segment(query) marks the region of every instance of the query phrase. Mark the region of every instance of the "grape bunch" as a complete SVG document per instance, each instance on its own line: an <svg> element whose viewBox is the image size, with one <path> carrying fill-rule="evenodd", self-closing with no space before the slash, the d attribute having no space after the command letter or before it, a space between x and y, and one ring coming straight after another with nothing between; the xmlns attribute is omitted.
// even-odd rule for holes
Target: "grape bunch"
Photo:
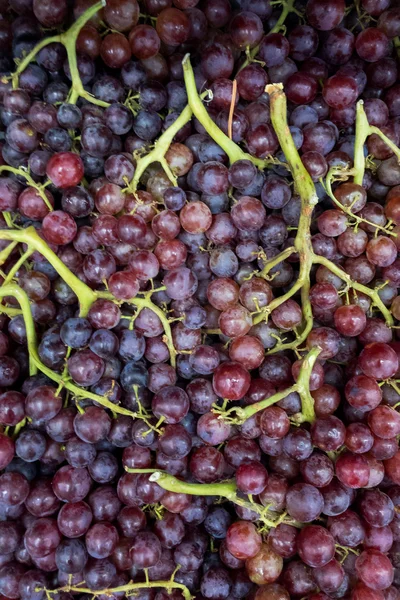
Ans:
<svg viewBox="0 0 400 600"><path fill-rule="evenodd" d="M365 600L400 600L400 5L396 0L13 0L0 0L0 600Z"/></svg>

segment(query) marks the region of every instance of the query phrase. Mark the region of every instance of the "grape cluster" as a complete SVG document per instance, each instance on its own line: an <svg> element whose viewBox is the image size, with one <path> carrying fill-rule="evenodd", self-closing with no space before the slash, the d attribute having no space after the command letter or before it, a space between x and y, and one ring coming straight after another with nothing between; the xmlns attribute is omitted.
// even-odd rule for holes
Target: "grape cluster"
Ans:
<svg viewBox="0 0 400 600"><path fill-rule="evenodd" d="M193 600L400 600L400 119L400 8L397 0L115 0L0 0L0 600Z"/></svg>

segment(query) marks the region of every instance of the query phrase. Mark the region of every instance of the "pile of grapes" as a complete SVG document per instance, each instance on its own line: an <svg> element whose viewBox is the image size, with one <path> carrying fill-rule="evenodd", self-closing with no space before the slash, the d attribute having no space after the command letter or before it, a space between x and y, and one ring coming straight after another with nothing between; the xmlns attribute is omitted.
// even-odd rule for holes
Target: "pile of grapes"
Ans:
<svg viewBox="0 0 400 600"><path fill-rule="evenodd" d="M400 600L400 5L394 0L181 0L0 0L0 600L331 600Z"/></svg>

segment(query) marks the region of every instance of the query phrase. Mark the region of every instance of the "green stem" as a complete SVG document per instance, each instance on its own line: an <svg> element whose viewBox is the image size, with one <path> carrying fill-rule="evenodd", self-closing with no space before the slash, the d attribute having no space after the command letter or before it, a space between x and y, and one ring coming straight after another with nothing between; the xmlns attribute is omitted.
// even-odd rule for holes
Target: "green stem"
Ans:
<svg viewBox="0 0 400 600"><path fill-rule="evenodd" d="M1 303L0 305L0 313L3 313L12 318L21 314L22 314L22 310L20 309L2 305Z"/></svg>
<svg viewBox="0 0 400 600"><path fill-rule="evenodd" d="M155 482L161 487L167 491L179 493L184 493L189 495L208 496L216 496L225 498L229 501L237 505L257 513L264 524L268 527L274 528L277 523L266 518L266 508L258 503L248 501L238 496L236 483L232 480L216 483L205 484L197 483L189 483L182 481L167 473L159 471L155 471L150 477L150 481ZM129 473L130 469L126 468Z"/></svg>
<svg viewBox="0 0 400 600"><path fill-rule="evenodd" d="M11 217L10 212L6 211L2 211L2 215L4 219L7 226L8 227L11 229L15 228L14 227L14 224Z"/></svg>
<svg viewBox="0 0 400 600"><path fill-rule="evenodd" d="M297 417L297 422L308 422L312 423L315 419L314 404L309 388L309 382L311 375L312 369L321 351L318 347L313 347L307 354L303 360L297 382L291 386L263 400L245 407L235 407L230 410L237 416L232 418L228 418L227 421L235 425L241 425L255 414L273 405L282 400L292 393L297 392L301 398L302 404L302 411ZM229 414L229 410L227 413L221 412L216 409L215 411L223 421L225 416Z"/></svg>
<svg viewBox="0 0 400 600"><path fill-rule="evenodd" d="M175 476L159 471L155 471L150 476L150 481L155 482L161 487L167 491L191 495L212 496L219 496L224 497L234 502L238 499L236 493L237 487L234 480L226 481L219 483L211 483L207 484L195 483L189 483L176 478ZM127 468L128 473L132 471Z"/></svg>
<svg viewBox="0 0 400 600"><path fill-rule="evenodd" d="M49 263L53 266L60 276L69 286L77 296L80 307L80 316L85 317L88 313L91 306L96 299L103 298L115 302L115 298L108 292L99 291L97 292L93 290L70 271L53 251L49 247L46 243L37 233L33 226L23 230L0 230L0 239L4 239L16 242L27 244L29 253L34 249L44 256ZM176 351L172 339L172 334L170 324L166 315L157 305L152 302L150 298L151 294L147 293L144 298L133 298L126 303L136 305L140 311L144 308L148 308L158 316L163 325L165 333L165 342L169 348L172 366L176 365Z"/></svg>
<svg viewBox="0 0 400 600"><path fill-rule="evenodd" d="M135 595L135 590L154 588L164 588L168 591L175 589L180 590L185 600L192 600L193 597L186 586L172 580L149 581L133 583L133 581L131 581L127 584L113 588L109 588L101 590L92 590L88 588L79 586L69 585L53 590L49 590L45 588L35 588L36 593L37 592L44 590L48 599L51 600L53 594L59 594L60 592L89 595L93 598L100 596L106 597L119 594L126 594L127 598Z"/></svg>
<svg viewBox="0 0 400 600"><path fill-rule="evenodd" d="M314 184L308 172L304 166L294 143L287 120L287 106L286 97L283 91L283 85L279 83L267 85L266 90L270 97L271 121L293 176L295 186L302 202L302 211L307 213L308 220L303 223L299 223L296 239L298 247L304 238L304 234L310 221L313 208L318 202L318 198L316 193Z"/></svg>
<svg viewBox="0 0 400 600"><path fill-rule="evenodd" d="M32 249L28 248L20 257L10 270L5 279L2 285L4 286L11 282L13 278L18 271L25 262L31 256L34 251Z"/></svg>
<svg viewBox="0 0 400 600"><path fill-rule="evenodd" d="M85 24L100 10L106 5L105 0L101 0L86 10L73 24L65 33L42 39L20 63L12 76L12 85L14 89L18 87L20 75L35 58L39 51L46 46L55 42L63 44L66 50L72 81L72 86L69 101L71 103L75 103L79 97L85 98L89 102L104 107L109 106L109 103L99 100L91 95L84 89L77 65L76 42L80 31Z"/></svg>
<svg viewBox="0 0 400 600"><path fill-rule="evenodd" d="M176 134L191 118L193 113L189 105L188 104L176 120L158 139L153 150L146 155L138 159L133 179L128 187L129 191L135 193L141 177L148 166L155 162L162 162L166 153ZM174 175L170 182L175 186L177 185L177 181Z"/></svg>
<svg viewBox="0 0 400 600"><path fill-rule="evenodd" d="M160 307L159 307L150 300L150 297L146 297L144 298L135 298L129 301L138 307L139 311L143 310L144 308L148 308L157 315L162 323L164 329L165 335L163 336L163 340L166 344L169 350L170 354L170 360L171 366L176 367L176 356L177 352L174 346L172 339L172 333L170 324L166 315Z"/></svg>
<svg viewBox="0 0 400 600"><path fill-rule="evenodd" d="M294 8L295 0L284 0L281 2L282 6L282 11L280 16L274 27L269 31L269 34L274 33L279 33L284 27L284 23L287 17L290 12L294 12ZM259 51L259 44L250 51L250 52L248 57L241 66L238 71L239 72L251 63L257 55Z"/></svg>
<svg viewBox="0 0 400 600"><path fill-rule="evenodd" d="M300 274L298 279L293 285L290 290L281 296L273 299L266 307L262 308L260 312L253 319L253 325L259 324L261 322L267 319L270 314L277 308L301 289L302 285L302 279L300 279L302 274Z"/></svg>
<svg viewBox="0 0 400 600"><path fill-rule="evenodd" d="M295 384L290 387L286 389L276 393L269 397L256 403L249 405L244 408L239 407L232 409L237 416L237 417L230 421L233 424L238 425L242 424L247 421L250 417L259 412L264 410L269 407L286 398L290 394L297 391L297 386ZM221 420L224 420L224 416L222 412L221 416Z"/></svg>
<svg viewBox="0 0 400 600"><path fill-rule="evenodd" d="M88 286L72 273L68 268L49 247L46 243L37 233L33 226L20 230L0 230L0 239L6 239L26 244L32 249L42 254L55 269L62 278L71 288L77 296L80 304L80 316L86 316L90 307L97 298L97 294Z"/></svg>
<svg viewBox="0 0 400 600"><path fill-rule="evenodd" d="M393 153L397 158L400 165L400 149L378 128L374 126L370 126L370 134L375 134L383 140L388 147L392 150Z"/></svg>
<svg viewBox="0 0 400 600"><path fill-rule="evenodd" d="M30 375L36 375L38 371L35 359L37 355L37 342L35 326L32 318L29 299L26 293L18 285L12 284L8 284L0 287L0 297L3 298L9 296L16 298L21 308L24 318L27 340L27 345L29 357L29 367Z"/></svg>
<svg viewBox="0 0 400 600"><path fill-rule="evenodd" d="M130 416L137 419L137 414L113 403L103 397L93 393L68 381L63 381L62 375L56 373L44 365L41 361L37 351L37 343L35 327L30 307L30 302L28 297L24 290L15 284L8 284L0 288L0 297L11 296L15 297L18 301L20 305L24 319L25 324L30 365L30 375L36 374L39 370L58 384L62 383L64 388L68 389L75 396L89 399L94 401L114 412Z"/></svg>
<svg viewBox="0 0 400 600"><path fill-rule="evenodd" d="M349 275L333 262L322 256L318 255L314 255L314 263L323 265L333 273L343 280L347 286L353 288L358 291L363 293L369 297L377 307L385 318L386 323L390 328L394 323L393 318L388 308L383 303L379 295L377 290L369 288L364 285L352 280Z"/></svg>
<svg viewBox="0 0 400 600"><path fill-rule="evenodd" d="M221 130L214 122L209 115L206 110L197 91L194 74L190 60L190 55L187 53L182 62L184 74L184 78L188 99L189 105L194 114L209 134L220 146L224 150L228 156L230 163L234 163L238 160L247 159L254 163L257 167L261 169L265 168L268 163L268 159L259 159L254 157L249 154L242 151L241 148L226 135Z"/></svg>
<svg viewBox="0 0 400 600"><path fill-rule="evenodd" d="M381 226L365 219L356 214L352 213L351 209L341 204L336 198L333 193L332 188L332 183L334 180L335 175L343 176L344 175L352 175L353 169L347 173L346 171L339 171L334 168L330 169L326 177L325 185L325 189L328 195L334 204L343 212L356 221L356 224L364 223L376 229L381 231L386 234L394 237L398 237L396 233L389 230L383 226ZM357 175L358 170L354 169L354 171Z"/></svg>
<svg viewBox="0 0 400 600"><path fill-rule="evenodd" d="M261 278L266 278L271 269L277 265L291 256L295 252L295 248L292 246L287 248L281 252L275 257L269 260L265 263L263 268L259 275Z"/></svg>
<svg viewBox="0 0 400 600"><path fill-rule="evenodd" d="M287 17L290 12L293 12L294 8L295 0L288 0L284 2L283 3L283 8L280 16L277 22L273 28L271 29L270 33L279 33L282 28Z"/></svg>
<svg viewBox="0 0 400 600"><path fill-rule="evenodd" d="M2 165L0 168L0 173L5 172L10 172L16 175L23 177L26 181L28 185L36 190L46 205L50 212L54 210L41 184L37 184L27 171L23 168L14 168L7 165Z"/></svg>
<svg viewBox="0 0 400 600"><path fill-rule="evenodd" d="M61 35L61 42L64 46L67 52L67 56L72 80L72 86L69 101L71 103L76 103L77 99L81 97L92 103L102 107L108 107L109 103L103 101L96 98L84 89L79 72L77 63L76 44L77 38L83 26L100 10L106 5L105 0L102 0L85 11L73 24L68 31Z"/></svg>
<svg viewBox="0 0 400 600"><path fill-rule="evenodd" d="M16 70L12 75L12 85L13 89L18 88L19 84L19 77L21 74L34 59L41 49L52 43L61 43L61 35L57 35L46 38L45 38L38 43L20 62Z"/></svg>
<svg viewBox="0 0 400 600"><path fill-rule="evenodd" d="M354 171L355 169L354 184L362 185L365 169L365 165L364 146L367 138L370 133L370 128L363 106L363 101L359 100L357 103L356 110L355 136L354 157Z"/></svg>
<svg viewBox="0 0 400 600"><path fill-rule="evenodd" d="M3 249L0 253L0 266L4 264L7 260L15 248L18 244L18 242L14 241L7 245L7 247Z"/></svg>
<svg viewBox="0 0 400 600"><path fill-rule="evenodd" d="M369 125L368 120L363 107L363 101L359 99L356 109L355 145L354 152L354 170L355 168L354 184L362 185L365 169L364 145L368 136L374 134L381 138L392 151L400 163L400 150L379 128Z"/></svg>
<svg viewBox="0 0 400 600"><path fill-rule="evenodd" d="M155 290L151 290L150 292L146 292L144 298L137 298L139 297L132 298L125 303L135 305L140 310L132 317L136 319L140 311L147 308L156 314L159 318L163 326L165 335L164 340L170 352L170 356L171 366L175 367L176 363L176 358L177 352L173 344L171 326L167 316L162 309L151 301L151 295ZM95 293L97 298L102 298L115 302L115 297L109 292L100 291ZM1 238L1 229L0 231L0 240Z"/></svg>
<svg viewBox="0 0 400 600"><path fill-rule="evenodd" d="M313 210L318 201L314 184L308 172L302 162L293 140L287 120L287 104L282 84L272 84L266 86L266 91L270 96L271 121L292 174L296 190L301 200L301 212L296 236L294 242L294 248L299 256L300 266L298 280L286 294L273 300L254 320L255 324L262 321L272 311L294 295L298 290L302 290L302 294L304 303L303 307L304 327L300 340L305 339L312 327L312 314L308 298L310 274L313 261L313 252L310 229ZM278 349L290 349L299 346L299 338L287 344L280 344ZM291 249L287 249L274 259L279 262L286 257L288 250L292 253Z"/></svg>
<svg viewBox="0 0 400 600"><path fill-rule="evenodd" d="M301 367L299 375L296 384L297 391L301 399L302 409L298 419L295 419L299 422L307 422L311 423L315 421L314 401L310 392L310 380L313 368L318 356L321 352L320 348L314 347L310 351L304 358Z"/></svg>

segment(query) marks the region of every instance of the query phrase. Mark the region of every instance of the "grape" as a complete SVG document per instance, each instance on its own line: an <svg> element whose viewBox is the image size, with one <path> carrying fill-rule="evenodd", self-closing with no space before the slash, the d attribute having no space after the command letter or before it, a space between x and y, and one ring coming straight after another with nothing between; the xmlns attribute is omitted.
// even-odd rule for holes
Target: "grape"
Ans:
<svg viewBox="0 0 400 600"><path fill-rule="evenodd" d="M84 499L89 491L91 483L90 477L86 469L87 468L75 468L68 466L64 466L57 471L52 482L53 491L57 497L65 502L77 503Z"/></svg>
<svg viewBox="0 0 400 600"><path fill-rule="evenodd" d="M318 30L327 31L334 29L341 21L344 15L345 9L345 3L341 0L324 0L322 3L315 0L308 0L306 8L306 13L309 23Z"/></svg>
<svg viewBox="0 0 400 600"><path fill-rule="evenodd" d="M323 97L326 103L331 107L335 109L344 109L352 105L356 101L358 93L356 82L349 76L337 74L331 77L324 84L323 93Z"/></svg>
<svg viewBox="0 0 400 600"><path fill-rule="evenodd" d="M259 55L261 59L266 65L268 67L280 66L289 54L290 46L288 41L281 33L270 33L264 37L261 41L259 49Z"/></svg>
<svg viewBox="0 0 400 600"><path fill-rule="evenodd" d="M139 568L145 568L153 566L157 563L161 556L161 546L160 542L155 534L150 532L138 532L131 547L131 554L134 565Z"/></svg>
<svg viewBox="0 0 400 600"><path fill-rule="evenodd" d="M221 478L225 467L223 455L219 451L212 447L202 447L195 451L191 458L190 465L191 470L195 478L202 483L211 483Z"/></svg>
<svg viewBox="0 0 400 600"><path fill-rule="evenodd" d="M236 472L236 480L238 489L246 494L260 494L266 486L268 481L268 474L264 466L259 461L253 461L240 465Z"/></svg>
<svg viewBox="0 0 400 600"><path fill-rule="evenodd" d="M375 379L386 379L391 377L398 371L398 359L394 350L384 343L376 342L377 343L368 344L361 353L359 360L360 367L364 372L368 371L368 375L373 377Z"/></svg>
<svg viewBox="0 0 400 600"><path fill-rule="evenodd" d="M377 550L366 550L358 557L355 564L357 573L361 580L370 588L376 590L387 589L391 584L394 576L393 567L388 557Z"/></svg>
<svg viewBox="0 0 400 600"><path fill-rule="evenodd" d="M374 27L370 27L359 33L356 39L355 47L358 54L361 58L369 62L375 62L384 57L388 52L388 40L385 34L380 30Z"/></svg>
<svg viewBox="0 0 400 600"><path fill-rule="evenodd" d="M49 178L57 187L66 188L77 185L81 182L84 172L83 163L79 156L71 152L60 152L53 155L48 162L46 168L46 173Z"/></svg>
<svg viewBox="0 0 400 600"><path fill-rule="evenodd" d="M252 523L245 521L237 521L228 528L226 539L227 550L235 557L242 560L245 560L256 556L261 549L262 545L261 537Z"/></svg>
<svg viewBox="0 0 400 600"><path fill-rule="evenodd" d="M320 568L328 564L333 559L335 552L335 542L333 536L324 528L318 525L310 525L303 528L297 538L298 553L301 558L307 565Z"/></svg>
<svg viewBox="0 0 400 600"><path fill-rule="evenodd" d="M14 456L15 450L15 445L13 441L5 435L1 434L0 439L0 463L3 469L11 462Z"/></svg>
<svg viewBox="0 0 400 600"><path fill-rule="evenodd" d="M230 400L237 400L243 397L249 389L250 383L250 375L244 367L238 363L234 362L227 362L218 366L213 375L213 387L216 394L224 398L228 398Z"/></svg>
<svg viewBox="0 0 400 600"><path fill-rule="evenodd" d="M286 504L288 512L290 516L303 522L309 522L315 520L323 510L323 498L319 491L313 485L300 483L292 486L289 490L286 497Z"/></svg>
<svg viewBox="0 0 400 600"><path fill-rule="evenodd" d="M263 544L259 552L253 557L246 559L246 567L250 580L259 585L263 585L271 583L277 580L283 568L283 561L282 557L275 553L267 544Z"/></svg>

